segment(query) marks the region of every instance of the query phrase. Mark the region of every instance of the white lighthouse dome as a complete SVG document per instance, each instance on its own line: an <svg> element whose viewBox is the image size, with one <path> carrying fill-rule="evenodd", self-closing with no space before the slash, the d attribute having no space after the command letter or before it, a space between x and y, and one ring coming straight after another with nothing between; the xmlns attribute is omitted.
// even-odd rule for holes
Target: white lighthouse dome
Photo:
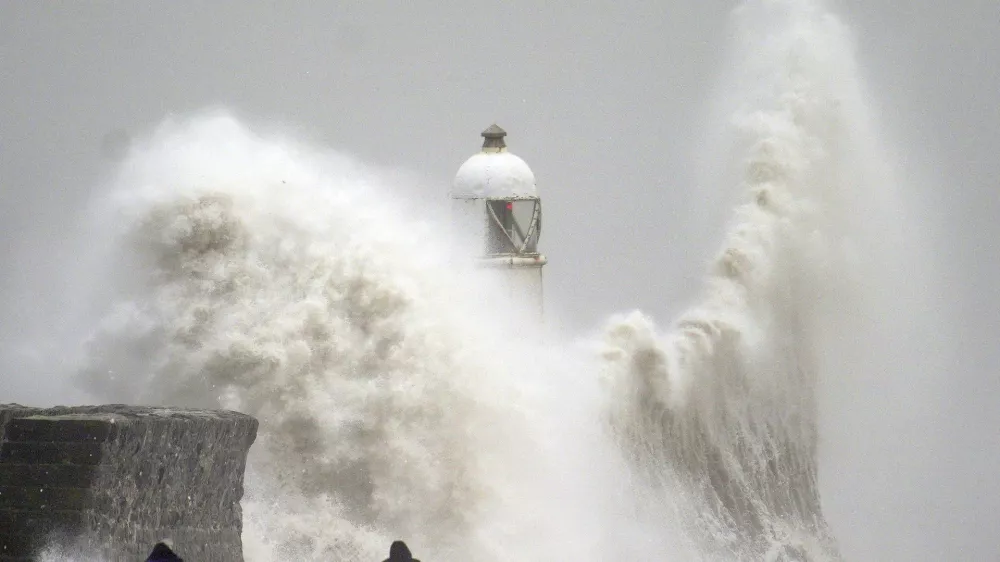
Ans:
<svg viewBox="0 0 1000 562"><path fill-rule="evenodd" d="M473 199L495 197L537 197L535 177L529 166L519 157L507 151L503 138L507 134L495 124L481 133L485 139L482 152L472 156L460 167L453 182L452 197L462 199Z"/></svg>

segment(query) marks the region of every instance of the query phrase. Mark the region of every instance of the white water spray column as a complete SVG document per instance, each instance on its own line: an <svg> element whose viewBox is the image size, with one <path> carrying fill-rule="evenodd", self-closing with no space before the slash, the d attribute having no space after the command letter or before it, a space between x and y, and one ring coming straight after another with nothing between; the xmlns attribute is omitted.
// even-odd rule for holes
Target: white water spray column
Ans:
<svg viewBox="0 0 1000 562"><path fill-rule="evenodd" d="M523 160L508 151L504 139L506 132L495 124L480 133L484 139L482 150L468 159L459 169L454 180L451 194L453 219L456 231L474 242L480 253L475 258L480 266L497 270L510 299L522 299L529 307L537 308L539 320L543 312L542 268L547 262L545 256L537 252L541 226L541 203L537 193L534 174Z"/></svg>

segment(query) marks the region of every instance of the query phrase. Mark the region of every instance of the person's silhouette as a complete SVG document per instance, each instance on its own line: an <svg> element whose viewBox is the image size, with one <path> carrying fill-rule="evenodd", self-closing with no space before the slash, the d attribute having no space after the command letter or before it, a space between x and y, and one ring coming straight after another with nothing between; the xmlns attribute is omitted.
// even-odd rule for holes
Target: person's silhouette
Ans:
<svg viewBox="0 0 1000 562"><path fill-rule="evenodd" d="M176 555L166 543L160 542L155 545L152 551L147 558L145 562L183 562L183 559Z"/></svg>
<svg viewBox="0 0 1000 562"><path fill-rule="evenodd" d="M382 562L421 562L417 559L413 558L409 549L403 541L399 540L393 542L390 548L389 558Z"/></svg>

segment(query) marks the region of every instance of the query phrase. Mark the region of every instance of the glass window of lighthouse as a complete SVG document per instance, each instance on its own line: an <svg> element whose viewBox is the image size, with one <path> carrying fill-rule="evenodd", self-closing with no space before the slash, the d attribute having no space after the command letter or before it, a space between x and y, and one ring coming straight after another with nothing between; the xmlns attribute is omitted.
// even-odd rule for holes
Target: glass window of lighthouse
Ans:
<svg viewBox="0 0 1000 562"><path fill-rule="evenodd" d="M487 200L487 219L488 223L487 250L488 254L529 254L537 252L537 244L540 228L540 201L536 199L520 199L508 200Z"/></svg>

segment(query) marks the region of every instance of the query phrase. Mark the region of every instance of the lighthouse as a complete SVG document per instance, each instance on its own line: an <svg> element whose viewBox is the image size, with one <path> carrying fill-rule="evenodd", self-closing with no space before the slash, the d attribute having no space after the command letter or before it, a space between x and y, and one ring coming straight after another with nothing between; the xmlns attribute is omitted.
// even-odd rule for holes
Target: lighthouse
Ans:
<svg viewBox="0 0 1000 562"><path fill-rule="evenodd" d="M464 162L456 173L451 192L453 223L457 232L472 241L475 255L470 257L481 267L490 269L499 276L506 298L520 301L537 312L539 321L543 313L543 293L542 272L547 260L539 251L538 245L541 229L541 202L538 196L534 174L526 163L507 149L504 130L494 123L481 133L483 140L482 149Z"/></svg>

